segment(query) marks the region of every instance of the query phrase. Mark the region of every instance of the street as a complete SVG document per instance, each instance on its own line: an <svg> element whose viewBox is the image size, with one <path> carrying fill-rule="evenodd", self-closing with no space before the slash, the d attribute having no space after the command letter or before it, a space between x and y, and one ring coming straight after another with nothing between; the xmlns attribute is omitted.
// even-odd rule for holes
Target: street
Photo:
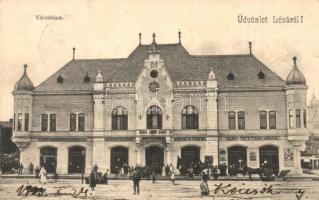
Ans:
<svg viewBox="0 0 319 200"><path fill-rule="evenodd" d="M199 187L200 181L190 180L185 180L177 181L174 186L169 180L158 181L154 184L150 181L142 180L140 183L140 195L133 195L132 180L111 180L108 185L97 185L95 192L96 199L219 199L225 200L238 199L276 199L303 200L301 199L315 200L319 199L319 181L301 180L296 181L276 182L246 181L237 181L209 180L210 195L208 197L200 195L200 191ZM88 185L82 185L81 180L69 179L58 180L57 183L50 179L46 185L42 185L35 179L0 179L0 200L25 199L33 199L93 199L89 194L85 198L85 190L89 189ZM35 187L47 189L40 198L31 192L25 197L26 191L22 190L28 185ZM20 196L17 195L21 192Z"/></svg>

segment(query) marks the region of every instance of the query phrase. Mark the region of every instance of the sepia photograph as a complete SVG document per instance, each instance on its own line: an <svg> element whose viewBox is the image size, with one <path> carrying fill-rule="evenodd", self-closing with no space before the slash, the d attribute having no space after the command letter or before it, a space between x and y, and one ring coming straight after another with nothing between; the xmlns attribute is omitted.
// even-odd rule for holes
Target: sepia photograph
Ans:
<svg viewBox="0 0 319 200"><path fill-rule="evenodd" d="M121 1L111 0L0 0L0 200L14 200L58 199L128 200L132 199L151 200L199 199L220 200L254 199L266 200L319 200L319 0L282 0L278 1L236 0L125 0Z"/></svg>

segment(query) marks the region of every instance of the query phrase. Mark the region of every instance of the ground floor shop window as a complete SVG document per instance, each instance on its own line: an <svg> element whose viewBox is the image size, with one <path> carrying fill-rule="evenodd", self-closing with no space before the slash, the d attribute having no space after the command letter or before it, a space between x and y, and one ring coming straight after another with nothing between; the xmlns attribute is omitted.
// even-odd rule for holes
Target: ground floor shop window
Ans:
<svg viewBox="0 0 319 200"><path fill-rule="evenodd" d="M40 166L44 166L46 170L47 173L54 173L56 172L57 160L57 149L53 147L44 147L40 149Z"/></svg>
<svg viewBox="0 0 319 200"><path fill-rule="evenodd" d="M68 172L71 173L83 173L81 172L85 171L85 165L86 151L84 147L80 147L78 146L76 147L72 147L69 149L68 156L69 160L68 167Z"/></svg>
<svg viewBox="0 0 319 200"><path fill-rule="evenodd" d="M261 168L265 166L273 169L275 173L278 173L279 171L279 161L278 148L274 146L270 145L268 145L260 147L259 151L259 155L260 165Z"/></svg>

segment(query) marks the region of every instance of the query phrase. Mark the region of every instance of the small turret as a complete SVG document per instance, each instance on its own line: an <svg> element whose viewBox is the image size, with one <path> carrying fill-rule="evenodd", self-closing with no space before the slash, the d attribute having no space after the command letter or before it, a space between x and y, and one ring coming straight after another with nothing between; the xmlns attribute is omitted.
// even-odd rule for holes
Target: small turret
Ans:
<svg viewBox="0 0 319 200"><path fill-rule="evenodd" d="M304 76L300 70L298 68L296 63L297 57L293 57L294 64L293 68L287 77L286 81L287 85L304 85L306 84L306 80Z"/></svg>
<svg viewBox="0 0 319 200"><path fill-rule="evenodd" d="M24 72L22 76L19 80L15 85L14 89L15 93L17 91L32 91L34 88L34 86L32 82L28 76L27 73L27 66L28 65L24 64Z"/></svg>

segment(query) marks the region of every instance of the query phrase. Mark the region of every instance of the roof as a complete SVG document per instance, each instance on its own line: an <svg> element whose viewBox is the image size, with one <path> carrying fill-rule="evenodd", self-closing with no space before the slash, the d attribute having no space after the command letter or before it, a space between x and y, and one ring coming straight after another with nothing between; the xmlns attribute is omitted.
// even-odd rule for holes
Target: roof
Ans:
<svg viewBox="0 0 319 200"><path fill-rule="evenodd" d="M29 77L28 76L26 71L27 69L27 65L24 65L24 72L22 76L15 85L14 90L15 91L22 91L20 90L32 91L34 88L33 84Z"/></svg>
<svg viewBox="0 0 319 200"><path fill-rule="evenodd" d="M304 76L297 66L296 62L297 58L293 56L294 64L293 68L287 77L286 82L289 85L304 85L306 84L306 80Z"/></svg>
<svg viewBox="0 0 319 200"><path fill-rule="evenodd" d="M282 87L286 86L285 81L267 67L254 56L249 54L237 55L210 55L206 56L196 55L190 55L186 49L179 43L177 44L156 44L156 48L159 50L160 56L164 61L165 66L173 81L193 81L207 80L211 69L214 71L219 87ZM34 91L51 91L92 90L92 84L100 69L104 82L116 83L125 82L135 82L143 69L145 60L148 59L150 45L139 45L127 58L111 59L88 59L72 60L42 83L36 87ZM234 80L228 80L227 76L231 71L235 76ZM265 79L259 79L257 74L262 71L265 75ZM87 73L90 78L91 82L85 82L84 79ZM63 78L63 82L58 84L57 79L61 75Z"/></svg>

